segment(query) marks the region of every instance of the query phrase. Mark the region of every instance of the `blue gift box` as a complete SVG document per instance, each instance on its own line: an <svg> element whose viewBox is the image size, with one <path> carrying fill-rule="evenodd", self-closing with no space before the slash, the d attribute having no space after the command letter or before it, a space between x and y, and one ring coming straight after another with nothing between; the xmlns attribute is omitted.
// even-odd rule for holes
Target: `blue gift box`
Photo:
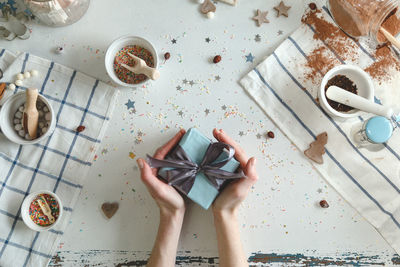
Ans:
<svg viewBox="0 0 400 267"><path fill-rule="evenodd" d="M177 185L175 188L186 195L189 198L207 210L211 205L220 192L210 181L203 172L198 172L193 185L188 193L184 192ZM194 162L200 165L209 146L212 142L195 128L190 128L182 138L179 144L193 162ZM231 172L235 172L239 166L239 162L233 158L224 165L224 166L219 169ZM158 174L160 176L165 179L167 176L166 172L172 168L160 168ZM221 161L228 158L228 153L224 151L217 159L216 162Z"/></svg>

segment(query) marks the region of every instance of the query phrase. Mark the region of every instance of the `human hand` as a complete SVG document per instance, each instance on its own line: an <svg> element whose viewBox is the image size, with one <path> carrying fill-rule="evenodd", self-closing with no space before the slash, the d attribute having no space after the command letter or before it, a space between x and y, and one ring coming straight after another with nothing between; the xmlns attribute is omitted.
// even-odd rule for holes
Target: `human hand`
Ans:
<svg viewBox="0 0 400 267"><path fill-rule="evenodd" d="M221 142L231 145L235 150L235 159L239 162L241 167L243 171L246 176L246 178L237 179L229 184L221 193L216 199L213 204L213 210L214 214L228 213L231 215L236 215L237 210L241 203L246 197L251 188L255 183L258 179L255 166L257 160L253 157L249 159L248 158L242 148L221 129L221 130L214 129L213 134L216 139Z"/></svg>
<svg viewBox="0 0 400 267"><path fill-rule="evenodd" d="M185 204L183 199L181 195L171 186L167 184L160 180L156 177L158 169L150 167L144 159L140 158L136 160L141 172L141 180L146 186L149 192L156 202L160 209L161 215L169 216L178 215L183 215L185 210ZM156 151L153 157L160 160L164 159L171 149L175 147L183 136L186 131L182 129L170 140Z"/></svg>

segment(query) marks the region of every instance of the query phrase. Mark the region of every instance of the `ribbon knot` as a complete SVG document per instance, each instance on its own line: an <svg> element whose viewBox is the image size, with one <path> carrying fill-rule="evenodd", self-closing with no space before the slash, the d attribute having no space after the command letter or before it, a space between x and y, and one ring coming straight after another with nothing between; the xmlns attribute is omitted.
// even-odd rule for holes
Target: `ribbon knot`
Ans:
<svg viewBox="0 0 400 267"><path fill-rule="evenodd" d="M233 172L225 171L221 169L224 166L234 157L235 150L231 145L220 142L217 142L210 144L200 164L193 162L181 146L177 145L164 160L161 160L153 158L148 155L147 160L149 164L152 168L172 168L167 170L165 179L167 180L168 184L174 186L185 193L188 194L194 183L197 174L203 172L207 178L215 188L219 190L223 183L228 180L241 178L245 177L243 171ZM217 161L218 157L225 151L229 154L225 159Z"/></svg>

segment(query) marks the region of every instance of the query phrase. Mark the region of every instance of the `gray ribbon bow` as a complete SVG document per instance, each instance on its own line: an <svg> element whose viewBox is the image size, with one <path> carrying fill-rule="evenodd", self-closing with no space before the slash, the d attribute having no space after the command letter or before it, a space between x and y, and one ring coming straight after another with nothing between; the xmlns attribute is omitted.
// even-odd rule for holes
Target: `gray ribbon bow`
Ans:
<svg viewBox="0 0 400 267"><path fill-rule="evenodd" d="M173 168L167 171L167 177L165 177L169 185L172 185L178 188L188 195L194 183L196 176L199 172L203 172L210 182L219 190L225 181L233 179L244 178L245 176L242 170L236 172L232 172L221 170L221 168L233 158L236 150L228 144L217 142L209 145L209 146L200 165L199 165L192 161L181 146L177 145L173 151L163 160L153 158L147 155L147 161L152 168ZM228 152L228 157L224 160L215 162L220 155L226 149Z"/></svg>

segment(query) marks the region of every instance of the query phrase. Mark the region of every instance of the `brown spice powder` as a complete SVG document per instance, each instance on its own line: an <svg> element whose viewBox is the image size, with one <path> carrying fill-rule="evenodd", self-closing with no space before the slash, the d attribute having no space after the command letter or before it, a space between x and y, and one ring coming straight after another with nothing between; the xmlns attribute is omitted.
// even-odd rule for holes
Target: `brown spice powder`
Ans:
<svg viewBox="0 0 400 267"><path fill-rule="evenodd" d="M308 56L308 60L306 64L305 65L310 71L310 72L306 74L306 79L309 79L315 82L317 77L322 77L318 75L319 72L322 76L324 75L332 68L335 66L335 60L332 60L332 58L328 56L326 52L327 48L325 47L319 47L315 49Z"/></svg>
<svg viewBox="0 0 400 267"><path fill-rule="evenodd" d="M374 55L376 59L376 61L364 70L374 78L380 82L381 83L384 79L388 79L390 78L390 74L388 72L389 69L393 68L397 71L400 71L400 63L396 57L394 56L392 51L388 44L378 47Z"/></svg>
<svg viewBox="0 0 400 267"><path fill-rule="evenodd" d="M336 25L325 20L317 15L323 12L319 9L316 11L309 11L302 19L303 23L311 25L315 30L313 38L317 40L320 40L327 44L341 59L346 60L354 60L354 52L357 48L356 44L341 30Z"/></svg>
<svg viewBox="0 0 400 267"><path fill-rule="evenodd" d="M310 11L305 14L302 19L302 23L314 26L315 32L313 38L324 42L342 59L346 61L354 61L358 55L358 47L354 41L348 36L337 26L319 17L318 14L323 13L319 8L315 11ZM387 71L393 68L398 71L400 71L400 63L389 46L385 44L384 46L378 47L374 54L376 61L364 70L371 75L371 77L381 82L386 79L390 79L390 73ZM308 54L309 61L305 66L311 71L305 75L305 78L316 82L316 77L319 77L318 73L325 74L329 69L333 68L338 61L330 55L330 53L325 46L318 47ZM388 26L388 30L390 30L390 24L393 22L394 18L389 17L385 22Z"/></svg>
<svg viewBox="0 0 400 267"><path fill-rule="evenodd" d="M396 36L400 31L400 19L396 16L397 9L396 9L391 12L382 24L381 26L394 36ZM377 40L380 42L386 42L388 41L384 35L379 31L377 35Z"/></svg>

